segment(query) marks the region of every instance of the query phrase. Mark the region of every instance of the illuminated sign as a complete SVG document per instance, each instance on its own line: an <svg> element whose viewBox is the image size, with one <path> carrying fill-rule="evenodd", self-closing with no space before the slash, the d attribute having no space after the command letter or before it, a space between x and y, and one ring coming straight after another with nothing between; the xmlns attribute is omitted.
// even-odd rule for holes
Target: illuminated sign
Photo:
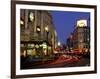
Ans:
<svg viewBox="0 0 100 79"><path fill-rule="evenodd" d="M77 23L77 27L86 27L87 25L87 20L81 19L83 20L78 20Z"/></svg>

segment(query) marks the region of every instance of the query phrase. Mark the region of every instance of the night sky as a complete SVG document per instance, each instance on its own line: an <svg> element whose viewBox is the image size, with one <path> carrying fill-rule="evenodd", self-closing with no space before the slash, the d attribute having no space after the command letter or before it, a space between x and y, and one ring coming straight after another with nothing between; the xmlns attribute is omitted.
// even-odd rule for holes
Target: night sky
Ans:
<svg viewBox="0 0 100 79"><path fill-rule="evenodd" d="M76 12L62 11L51 11L52 19L53 17L53 22L57 32L58 39L62 44L66 44L66 40L69 36L72 31L73 33L73 31L75 27L76 21L79 19L85 19L89 20L90 16L90 13L88 12ZM89 23L88 24L89 26Z"/></svg>

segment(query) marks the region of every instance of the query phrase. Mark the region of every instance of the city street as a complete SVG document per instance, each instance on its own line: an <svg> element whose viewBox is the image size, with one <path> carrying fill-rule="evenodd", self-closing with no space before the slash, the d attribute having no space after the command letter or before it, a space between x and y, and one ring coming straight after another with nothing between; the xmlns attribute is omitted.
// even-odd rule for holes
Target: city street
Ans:
<svg viewBox="0 0 100 79"><path fill-rule="evenodd" d="M23 69L30 69L45 68L49 68L66 67L74 67L85 66L89 66L90 64L90 25L89 19L90 13L71 12L63 11L52 11L36 10L24 9L20 11L20 30L21 28L20 35L20 58L21 56L20 64L20 68ZM67 19L70 22L66 22ZM78 18L81 17L82 19Z"/></svg>
<svg viewBox="0 0 100 79"><path fill-rule="evenodd" d="M85 66L89 66L90 60L89 62L89 58L85 58L77 56L64 55L60 55L62 56L59 56L59 58L54 60L44 61L46 62L41 61L36 63L32 62L29 64L24 64L24 67L26 67L21 69L30 69L43 68L51 68L64 67L74 67Z"/></svg>

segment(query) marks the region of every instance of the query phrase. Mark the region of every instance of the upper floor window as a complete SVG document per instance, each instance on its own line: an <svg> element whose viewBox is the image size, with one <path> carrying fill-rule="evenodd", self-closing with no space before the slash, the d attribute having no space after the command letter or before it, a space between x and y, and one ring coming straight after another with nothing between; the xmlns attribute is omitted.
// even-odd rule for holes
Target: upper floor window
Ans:
<svg viewBox="0 0 100 79"><path fill-rule="evenodd" d="M35 12L29 12L28 19L29 17L29 22L33 22L35 18L34 13Z"/></svg>

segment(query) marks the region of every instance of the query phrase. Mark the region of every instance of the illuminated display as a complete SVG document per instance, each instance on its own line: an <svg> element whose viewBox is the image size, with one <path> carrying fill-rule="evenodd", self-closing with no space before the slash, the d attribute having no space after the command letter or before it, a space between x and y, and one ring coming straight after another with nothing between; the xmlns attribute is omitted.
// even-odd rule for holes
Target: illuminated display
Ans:
<svg viewBox="0 0 100 79"><path fill-rule="evenodd" d="M86 27L87 25L87 20L78 20L77 23L77 27Z"/></svg>

